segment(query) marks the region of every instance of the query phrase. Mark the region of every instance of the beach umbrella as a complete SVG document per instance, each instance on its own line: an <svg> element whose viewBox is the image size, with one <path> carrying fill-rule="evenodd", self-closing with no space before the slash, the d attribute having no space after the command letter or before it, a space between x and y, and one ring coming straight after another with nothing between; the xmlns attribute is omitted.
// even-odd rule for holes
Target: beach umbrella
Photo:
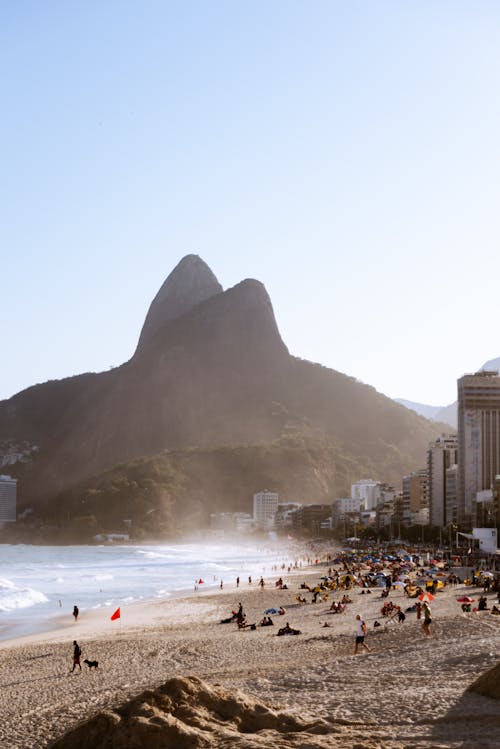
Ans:
<svg viewBox="0 0 500 749"><path fill-rule="evenodd" d="M434 600L434 596L432 594L428 593L423 593L418 596L418 597L420 601L430 601Z"/></svg>
<svg viewBox="0 0 500 749"><path fill-rule="evenodd" d="M474 602L475 599L468 596L460 596L462 597L455 599L460 603L470 603Z"/></svg>
<svg viewBox="0 0 500 749"><path fill-rule="evenodd" d="M407 583L403 581L399 580L400 581L396 581L394 584L395 587L399 587L403 588L406 587Z"/></svg>
<svg viewBox="0 0 500 749"><path fill-rule="evenodd" d="M482 575L482 577L493 578L494 576L492 572L483 572Z"/></svg>

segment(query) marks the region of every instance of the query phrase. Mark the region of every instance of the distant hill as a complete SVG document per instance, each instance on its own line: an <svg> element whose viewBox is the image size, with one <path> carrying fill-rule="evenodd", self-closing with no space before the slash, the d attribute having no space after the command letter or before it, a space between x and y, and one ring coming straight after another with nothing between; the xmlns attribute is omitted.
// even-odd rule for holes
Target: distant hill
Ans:
<svg viewBox="0 0 500 749"><path fill-rule="evenodd" d="M396 402L424 417L430 420L444 424L453 429L457 429L457 406L456 402L444 407L440 406L433 406L410 401L403 399L395 399Z"/></svg>
<svg viewBox="0 0 500 749"><path fill-rule="evenodd" d="M440 432L440 428L351 377L290 355L280 336L269 297L262 283L250 278L223 292L209 267L196 255L185 257L165 281L149 310L135 355L125 364L106 372L86 374L33 386L0 403L0 460L9 460L9 472L19 478L20 505L38 507L85 481L121 464L169 451L183 451L187 449L239 449L240 445L266 445L290 436L325 441L335 453L335 476L331 479L329 491L346 492L350 482L360 478L360 466L373 477L400 485L402 475L424 464L427 444ZM269 487L278 485L293 465L281 460ZM262 487L246 480L247 473L241 472L241 483L246 497ZM223 505L231 504L226 493ZM319 473L330 470L324 464Z"/></svg>
<svg viewBox="0 0 500 749"><path fill-rule="evenodd" d="M399 403L421 415L433 421L440 422L449 425L456 431L458 422L458 405L456 401L446 406L431 406L402 399L394 399ZM475 372L484 370L500 372L500 356L487 362Z"/></svg>
<svg viewBox="0 0 500 749"><path fill-rule="evenodd" d="M487 361L481 368L481 370L494 371L500 372L500 357Z"/></svg>
<svg viewBox="0 0 500 749"><path fill-rule="evenodd" d="M330 440L310 438L298 435L255 445L238 445L170 451L122 464L80 483L37 507L22 528L17 524L9 527L9 538L22 539L26 531L40 541L47 537L56 541L81 542L110 529L126 531L135 539L173 536L189 533L208 525L210 512L252 512L252 487L257 490L272 486L284 501L330 503L336 492L347 493L354 476L372 475L376 467L370 462L362 462L344 452Z"/></svg>
<svg viewBox="0 0 500 749"><path fill-rule="evenodd" d="M436 415L443 409L439 406L432 406L418 403L410 401L403 399L394 399L399 403L403 405L407 408L412 410L430 420L435 420Z"/></svg>

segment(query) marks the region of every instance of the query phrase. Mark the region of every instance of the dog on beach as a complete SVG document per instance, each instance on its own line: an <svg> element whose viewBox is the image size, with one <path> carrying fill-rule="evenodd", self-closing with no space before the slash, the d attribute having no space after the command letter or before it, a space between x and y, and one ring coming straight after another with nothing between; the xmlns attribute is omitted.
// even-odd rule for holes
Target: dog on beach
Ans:
<svg viewBox="0 0 500 749"><path fill-rule="evenodd" d="M98 667L98 661L91 661L87 659L83 659L85 660L83 661L89 668L90 669L94 668L97 669Z"/></svg>

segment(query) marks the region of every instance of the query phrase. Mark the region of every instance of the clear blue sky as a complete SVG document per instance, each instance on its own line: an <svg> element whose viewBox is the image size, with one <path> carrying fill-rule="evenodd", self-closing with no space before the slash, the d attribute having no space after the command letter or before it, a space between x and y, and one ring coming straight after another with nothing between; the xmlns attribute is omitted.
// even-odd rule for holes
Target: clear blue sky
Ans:
<svg viewBox="0 0 500 749"><path fill-rule="evenodd" d="M3 2L0 11L0 58L2 82L0 213L2 354L0 372L0 398L5 398L34 383L120 364L132 355L148 306L168 273L187 252L201 255L226 289L248 276L263 281L271 297L280 331L291 353L352 375L389 395L441 406L455 400L457 377L500 355L497 326L500 304L500 3L494 0L296 2L292 0L245 2L91 1Z"/></svg>

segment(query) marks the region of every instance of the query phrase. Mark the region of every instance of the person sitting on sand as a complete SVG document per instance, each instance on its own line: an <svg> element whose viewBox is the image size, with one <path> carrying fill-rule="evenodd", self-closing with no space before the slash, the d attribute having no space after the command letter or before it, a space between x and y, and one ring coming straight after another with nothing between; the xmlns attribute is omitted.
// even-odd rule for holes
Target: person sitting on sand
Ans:
<svg viewBox="0 0 500 749"><path fill-rule="evenodd" d="M340 614L344 612L345 610L345 604L341 604L340 602L337 602L333 601L331 605L329 611L329 613Z"/></svg>
<svg viewBox="0 0 500 749"><path fill-rule="evenodd" d="M295 598L295 600L299 603L304 604L302 603L307 603L306 598L302 596L302 598L299 593Z"/></svg>
<svg viewBox="0 0 500 749"><path fill-rule="evenodd" d="M280 615L284 615L286 612L285 608L282 606L280 606L278 610L278 614Z"/></svg>
<svg viewBox="0 0 500 749"><path fill-rule="evenodd" d="M275 624L274 623L271 618L272 617L267 616L263 616L265 617L261 620L260 625L261 627L268 626L272 626Z"/></svg>
<svg viewBox="0 0 500 749"><path fill-rule="evenodd" d="M493 605L491 610L491 614L498 615L500 615L500 609L495 605Z"/></svg>
<svg viewBox="0 0 500 749"><path fill-rule="evenodd" d="M347 604L352 603L352 600L349 595L345 594L344 594L341 600L342 605L343 604Z"/></svg>
<svg viewBox="0 0 500 749"><path fill-rule="evenodd" d="M295 629L291 628L288 621L284 627L279 629L277 634L278 636L289 635L296 635L301 634L300 630Z"/></svg>

